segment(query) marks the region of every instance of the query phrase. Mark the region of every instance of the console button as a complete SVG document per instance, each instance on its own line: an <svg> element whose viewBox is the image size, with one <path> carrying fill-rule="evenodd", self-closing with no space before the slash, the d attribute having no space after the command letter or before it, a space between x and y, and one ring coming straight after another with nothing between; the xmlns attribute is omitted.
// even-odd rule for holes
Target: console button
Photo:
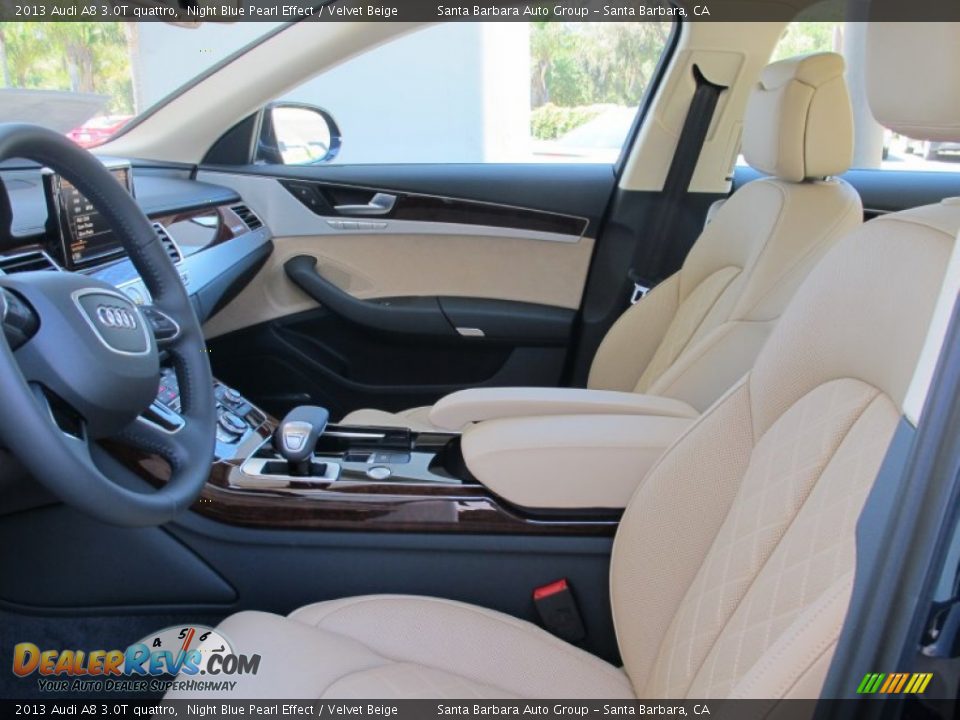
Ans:
<svg viewBox="0 0 960 720"><path fill-rule="evenodd" d="M381 452L376 452L370 457L369 462L379 464L402 464L409 463L411 459L409 453L385 452L379 451Z"/></svg>
<svg viewBox="0 0 960 720"><path fill-rule="evenodd" d="M219 423L222 428L227 431L238 435L242 434L247 430L247 426L246 422L230 411L223 411L219 417Z"/></svg>
<svg viewBox="0 0 960 720"><path fill-rule="evenodd" d="M253 408L249 403L241 402L232 406L233 411L240 417L246 417L252 412Z"/></svg>
<svg viewBox="0 0 960 720"><path fill-rule="evenodd" d="M373 466L366 471L366 474L370 479L380 481L388 479L393 474L390 468L383 466Z"/></svg>

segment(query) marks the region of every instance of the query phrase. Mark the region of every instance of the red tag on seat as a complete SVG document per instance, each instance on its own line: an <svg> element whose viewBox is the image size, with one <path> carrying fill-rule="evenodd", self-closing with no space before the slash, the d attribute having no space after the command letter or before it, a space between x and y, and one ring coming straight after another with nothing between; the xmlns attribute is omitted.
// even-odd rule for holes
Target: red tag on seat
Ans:
<svg viewBox="0 0 960 720"><path fill-rule="evenodd" d="M535 589L533 593L534 600L539 600L562 592L568 590L568 585L566 579L561 579Z"/></svg>
<svg viewBox="0 0 960 720"><path fill-rule="evenodd" d="M566 579L562 579L535 589L533 593L534 605L545 629L557 636L569 642L577 643L585 639L586 633L576 601Z"/></svg>

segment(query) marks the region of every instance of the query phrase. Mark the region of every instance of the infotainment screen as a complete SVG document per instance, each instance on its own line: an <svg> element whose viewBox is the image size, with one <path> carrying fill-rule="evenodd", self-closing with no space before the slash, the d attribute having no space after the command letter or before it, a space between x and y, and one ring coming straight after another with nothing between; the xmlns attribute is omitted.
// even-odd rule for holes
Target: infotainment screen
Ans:
<svg viewBox="0 0 960 720"><path fill-rule="evenodd" d="M104 216L70 181L57 174L52 174L48 179L48 206L56 215L62 243L62 258L67 269L77 268L123 254L123 249ZM109 172L132 194L132 179L130 166L108 168Z"/></svg>

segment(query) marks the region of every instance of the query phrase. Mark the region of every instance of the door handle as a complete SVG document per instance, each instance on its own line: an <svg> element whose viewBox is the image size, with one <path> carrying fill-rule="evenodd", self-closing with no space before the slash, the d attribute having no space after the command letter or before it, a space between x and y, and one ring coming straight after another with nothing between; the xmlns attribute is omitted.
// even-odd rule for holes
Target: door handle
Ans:
<svg viewBox="0 0 960 720"><path fill-rule="evenodd" d="M379 216L388 214L393 208L397 200L397 196L385 193L377 192L366 205L357 205L351 204L334 206L334 209L339 212L345 214L361 216Z"/></svg>

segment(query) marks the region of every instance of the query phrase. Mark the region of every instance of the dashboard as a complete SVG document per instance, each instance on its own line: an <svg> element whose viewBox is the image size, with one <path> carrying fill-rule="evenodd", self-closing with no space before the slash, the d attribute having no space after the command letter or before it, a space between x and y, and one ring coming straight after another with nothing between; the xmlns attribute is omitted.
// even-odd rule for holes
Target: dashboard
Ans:
<svg viewBox="0 0 960 720"><path fill-rule="evenodd" d="M155 233L174 263L201 324L229 302L263 266L274 248L269 229L233 189L195 180L190 166L137 163L115 158L100 158L109 171L133 196L152 223ZM0 275L31 271L78 272L109 283L142 306L151 303L150 293L100 210L66 179L45 167L0 162ZM266 417L234 391L218 382L214 385L217 405L217 457L230 457L238 446L261 426ZM181 425L179 391L174 373L168 368L162 372L157 398L145 413L145 417L171 433Z"/></svg>
<svg viewBox="0 0 960 720"><path fill-rule="evenodd" d="M133 196L152 223L157 236L177 268L201 323L213 315L240 291L266 261L273 247L269 229L233 189L195 180L193 166L131 161L124 158L100 158L108 170ZM35 270L79 272L112 284L139 304L149 304L150 294L100 210L65 178L46 168L19 161L0 164L0 275Z"/></svg>

